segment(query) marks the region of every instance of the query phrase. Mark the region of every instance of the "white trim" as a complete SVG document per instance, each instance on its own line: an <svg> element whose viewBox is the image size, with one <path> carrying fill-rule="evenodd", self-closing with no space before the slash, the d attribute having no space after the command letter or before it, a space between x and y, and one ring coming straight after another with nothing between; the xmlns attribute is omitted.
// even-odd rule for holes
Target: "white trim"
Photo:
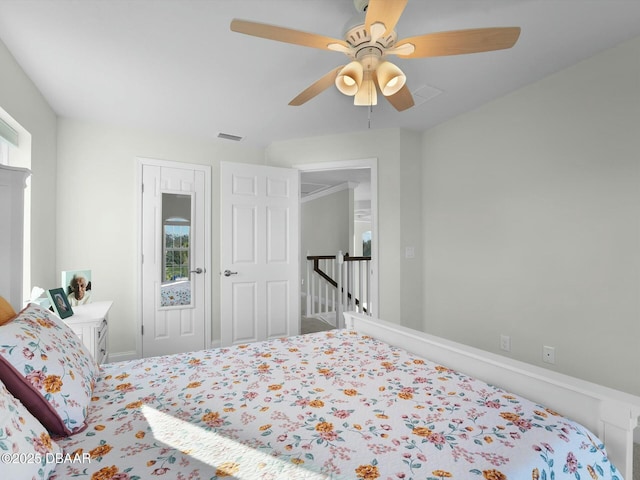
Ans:
<svg viewBox="0 0 640 480"><path fill-rule="evenodd" d="M4 141L0 138L0 165L9 165L9 143Z"/></svg>
<svg viewBox="0 0 640 480"><path fill-rule="evenodd" d="M370 265L372 272L372 283L371 296L374 300L371 306L371 313L376 316L379 311L379 258L378 195L378 160L375 156L371 158L315 163L293 165L293 168L297 169L301 172L328 171L335 170L365 168L369 168L371 175L371 205L372 259Z"/></svg>
<svg viewBox="0 0 640 480"><path fill-rule="evenodd" d="M396 346L509 391L551 408L577 421L595 433L605 444L610 459L626 479L633 479L633 433L640 417L640 397L589 382L553 371L438 337L382 320L351 312L345 312L346 327Z"/></svg>
<svg viewBox="0 0 640 480"><path fill-rule="evenodd" d="M207 224L205 227L204 278L205 303L204 308L205 322L205 348L211 348L212 342L212 291L211 280L212 270L211 265L212 249L211 226L212 219L211 206L211 191L212 187L211 178L211 166L207 165L171 161L142 157L136 157L137 165L136 179L137 229L136 251L137 263L136 269L137 283L137 291L136 340L136 358L140 358L142 350L142 337L141 333L142 323L142 252L142 200L143 166L146 165L173 168L191 169L203 172L205 176L204 209L204 217Z"/></svg>
<svg viewBox="0 0 640 480"><path fill-rule="evenodd" d="M309 201L317 200L317 199L349 189L354 189L358 186L358 182L344 182L344 183L323 189L313 193L301 198L301 203L305 203Z"/></svg>
<svg viewBox="0 0 640 480"><path fill-rule="evenodd" d="M125 361L135 360L140 358L136 351L125 351L127 352L109 353L109 361L106 363L114 363L118 362Z"/></svg>
<svg viewBox="0 0 640 480"><path fill-rule="evenodd" d="M18 131L1 118L0 119L0 139L2 139L13 146L18 147L19 145L19 135Z"/></svg>

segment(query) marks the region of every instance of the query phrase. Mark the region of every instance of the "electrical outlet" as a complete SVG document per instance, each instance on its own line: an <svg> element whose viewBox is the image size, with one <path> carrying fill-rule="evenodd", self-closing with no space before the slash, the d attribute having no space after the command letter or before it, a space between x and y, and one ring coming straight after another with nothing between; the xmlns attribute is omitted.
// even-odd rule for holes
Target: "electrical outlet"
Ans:
<svg viewBox="0 0 640 480"><path fill-rule="evenodd" d="M551 364L555 364L555 348L550 346L543 346L543 362Z"/></svg>
<svg viewBox="0 0 640 480"><path fill-rule="evenodd" d="M501 334L503 335L500 335L500 349L504 351L510 352L511 350L511 343L510 336Z"/></svg>

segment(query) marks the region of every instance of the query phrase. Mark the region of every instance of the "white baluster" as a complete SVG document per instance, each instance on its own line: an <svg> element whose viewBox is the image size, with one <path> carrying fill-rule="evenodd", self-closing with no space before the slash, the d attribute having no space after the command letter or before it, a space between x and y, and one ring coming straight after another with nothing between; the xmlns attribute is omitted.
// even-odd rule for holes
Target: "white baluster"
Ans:
<svg viewBox="0 0 640 480"><path fill-rule="evenodd" d="M331 311L333 312L337 311L336 304L336 288L331 288ZM333 258L330 263L331 265L331 278L336 279L336 270L337 258Z"/></svg>
<svg viewBox="0 0 640 480"><path fill-rule="evenodd" d="M329 309L329 289L330 285L328 281L325 279L324 284L324 313L328 313ZM323 271L326 273L330 272L328 267L330 263L330 260L325 259L323 263L324 264Z"/></svg>
<svg viewBox="0 0 640 480"><path fill-rule="evenodd" d="M306 275L306 315L309 316L311 315L311 306L310 285L311 277L312 261L308 259L306 263L307 268ZM307 256L309 256L311 252L307 252Z"/></svg>
<svg viewBox="0 0 640 480"><path fill-rule="evenodd" d="M356 272L357 266L357 262L350 261L350 288L349 290L351 294L351 310L357 311L356 299L357 297L357 270Z"/></svg>
<svg viewBox="0 0 640 480"><path fill-rule="evenodd" d="M367 314L371 316L371 308L370 287L371 287L370 280L371 275L370 274L370 261L366 260L364 265L365 269L366 289L366 300Z"/></svg>
<svg viewBox="0 0 640 480"><path fill-rule="evenodd" d="M364 285L362 271L362 261L358 261L358 300L360 300L360 307L358 308L358 312L362 313L363 311L362 307L363 307L365 299L364 296L364 291L363 287Z"/></svg>
<svg viewBox="0 0 640 480"><path fill-rule="evenodd" d="M311 286L311 293L312 314L313 316L316 312L316 298L315 293L317 282L317 275L314 270L312 277ZM311 268L313 269L313 262Z"/></svg>
<svg viewBox="0 0 640 480"><path fill-rule="evenodd" d="M338 299L336 313L336 324L337 328L344 328L344 320L343 316L344 306L344 301L342 293L343 285L343 267L344 261L341 250L339 251L336 257L337 267L337 283Z"/></svg>

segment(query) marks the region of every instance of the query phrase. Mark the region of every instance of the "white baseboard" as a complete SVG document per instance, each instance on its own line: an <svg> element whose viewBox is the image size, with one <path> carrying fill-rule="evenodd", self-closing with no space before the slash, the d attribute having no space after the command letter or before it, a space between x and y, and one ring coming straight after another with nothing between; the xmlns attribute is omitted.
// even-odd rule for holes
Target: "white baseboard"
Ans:
<svg viewBox="0 0 640 480"><path fill-rule="evenodd" d="M113 363L121 361L134 360L139 358L136 351L129 351L127 352L123 352L109 353L109 363Z"/></svg>

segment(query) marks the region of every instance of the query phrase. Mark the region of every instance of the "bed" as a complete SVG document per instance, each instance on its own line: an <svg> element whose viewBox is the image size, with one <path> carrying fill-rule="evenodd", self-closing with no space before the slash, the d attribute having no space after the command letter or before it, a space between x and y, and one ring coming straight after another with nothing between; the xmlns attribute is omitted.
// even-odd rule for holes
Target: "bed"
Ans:
<svg viewBox="0 0 640 480"><path fill-rule="evenodd" d="M8 460L39 459L33 478L146 479L150 478L209 479L434 479L631 479L630 451L633 433L640 410L640 398L562 376L556 376L504 359L378 320L346 313L347 328L264 342L95 366L82 346L56 317L36 306L28 306L16 319L0 328L0 371L15 410L26 404L34 419L22 410L19 416L34 425L24 448ZM540 392L526 399L514 391L533 386ZM473 377L460 373L458 363L475 372ZM509 391L492 385L504 382L514 386ZM16 467L18 461L0 464L1 468ZM36 404L29 396L39 392ZM559 414L579 418L580 423Z"/></svg>

